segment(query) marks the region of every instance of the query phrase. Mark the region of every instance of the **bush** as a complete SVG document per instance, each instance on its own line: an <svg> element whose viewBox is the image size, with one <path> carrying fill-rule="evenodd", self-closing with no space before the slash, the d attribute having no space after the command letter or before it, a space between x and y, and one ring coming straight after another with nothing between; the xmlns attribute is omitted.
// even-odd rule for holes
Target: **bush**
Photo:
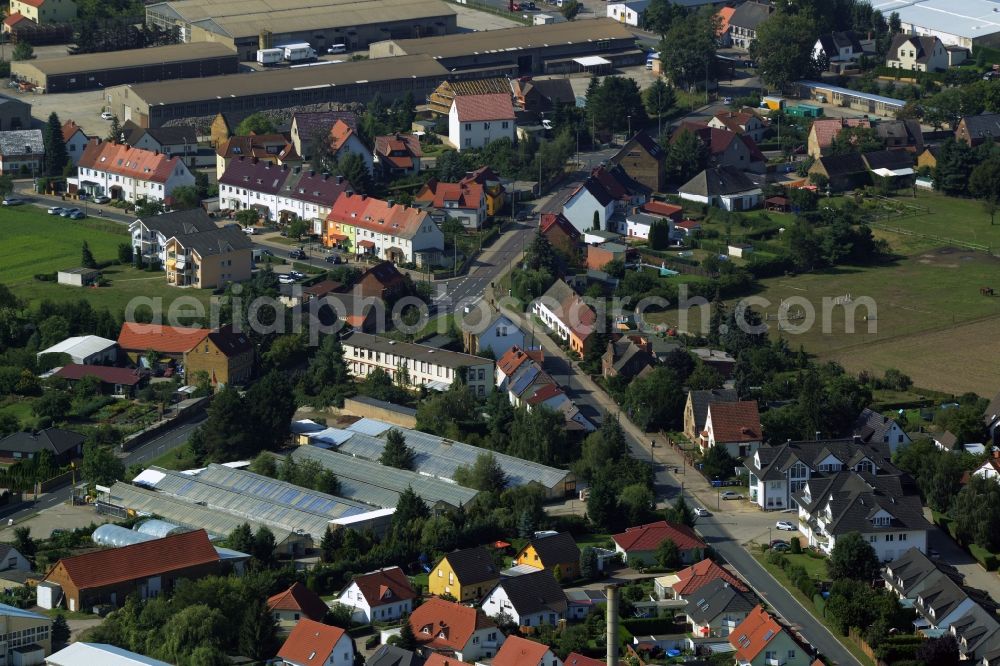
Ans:
<svg viewBox="0 0 1000 666"><path fill-rule="evenodd" d="M988 571L995 571L998 567L998 556L977 544L969 544L969 550L972 555L982 567Z"/></svg>
<svg viewBox="0 0 1000 666"><path fill-rule="evenodd" d="M50 273L41 273L33 275L35 280L46 282L53 282L57 280L57 272L52 272Z"/></svg>
<svg viewBox="0 0 1000 666"><path fill-rule="evenodd" d="M802 550L800 542L799 537L792 537L789 542L790 546L790 552L793 554L801 554Z"/></svg>
<svg viewBox="0 0 1000 666"><path fill-rule="evenodd" d="M674 631L675 626L671 619L655 617L653 618L629 618L621 621L621 625L634 635L649 635L669 633Z"/></svg>

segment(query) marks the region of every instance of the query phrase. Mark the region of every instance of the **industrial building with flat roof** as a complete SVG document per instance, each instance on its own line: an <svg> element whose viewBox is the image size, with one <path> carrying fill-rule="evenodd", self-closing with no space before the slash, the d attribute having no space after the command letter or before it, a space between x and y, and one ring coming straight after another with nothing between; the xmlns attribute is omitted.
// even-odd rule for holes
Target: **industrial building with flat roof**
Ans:
<svg viewBox="0 0 1000 666"><path fill-rule="evenodd" d="M300 446L290 455L297 462L311 460L317 462L325 468L335 473L340 483L340 496L384 508L396 508L400 494L409 488L432 508L459 508L475 498L477 491L446 480L411 471L390 467L362 458L341 455L327 449L323 430L315 433L316 438L307 437L312 443Z"/></svg>
<svg viewBox="0 0 1000 666"><path fill-rule="evenodd" d="M118 86L107 91L107 100L111 111L121 119L131 120L141 127L159 127L169 120L213 116L219 113L247 115L257 111L287 109L298 106L328 103L367 102L378 93L387 103L411 93L415 99L422 99L450 75L446 68L427 55L418 55L399 59L358 61L233 75Z"/></svg>
<svg viewBox="0 0 1000 666"><path fill-rule="evenodd" d="M364 418L344 428L328 428L325 432L325 445L330 451L371 461L379 461L386 443L386 435L391 428L403 433L406 445L415 451L414 471L422 475L452 481L458 467L471 467L482 453L492 454L507 475L511 486L520 486L536 483L544 488L549 499L559 499L576 494L576 480L572 472L552 467L415 430L402 428L379 420Z"/></svg>
<svg viewBox="0 0 1000 666"><path fill-rule="evenodd" d="M885 16L897 12L903 33L921 36L937 36L945 46L955 45L971 49L977 46L995 47L1000 46L1000 5L992 0L877 0L871 4Z"/></svg>
<svg viewBox="0 0 1000 666"><path fill-rule="evenodd" d="M147 23L166 29L177 27L183 42L218 42L233 48L246 60L254 59L256 49L292 43L308 43L321 54L334 44L343 44L347 51L357 50L377 40L415 38L452 33L457 30L457 12L441 0L176 0L149 5L146 9Z"/></svg>
<svg viewBox="0 0 1000 666"><path fill-rule="evenodd" d="M11 64L11 74L20 80L30 82L47 93L61 93L95 89L132 83L203 77L237 73L239 66L239 60L234 50L221 44L204 43L200 44L181 44L103 53L80 54L48 59L17 61Z"/></svg>
<svg viewBox="0 0 1000 666"><path fill-rule="evenodd" d="M610 19L594 19L448 35L418 39L392 39L371 44L369 48L369 58L374 59L421 54L429 55L449 70L459 70L503 66L515 67L518 75L582 71L583 65L576 63L576 59L591 56L605 56L616 66L645 63L645 53L636 47L636 38L628 27Z"/></svg>

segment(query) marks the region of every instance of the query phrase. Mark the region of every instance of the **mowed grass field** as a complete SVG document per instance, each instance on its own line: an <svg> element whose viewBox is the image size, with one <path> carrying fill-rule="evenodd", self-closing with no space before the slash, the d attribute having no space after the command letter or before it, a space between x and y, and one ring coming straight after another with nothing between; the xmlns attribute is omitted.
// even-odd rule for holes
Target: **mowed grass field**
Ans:
<svg viewBox="0 0 1000 666"><path fill-rule="evenodd" d="M1000 212L995 217L995 224L991 224L990 217L979 200L949 197L939 193L925 190L917 190L915 198L902 195L892 200L901 205L913 204L927 208L929 213L877 221L885 225L942 239L954 239L959 241L981 245L996 251L1000 248Z"/></svg>
<svg viewBox="0 0 1000 666"><path fill-rule="evenodd" d="M207 304L211 291L168 287L163 271L148 272L121 265L112 265L102 270L102 276L110 282L110 286L81 288L36 280L33 275L81 266L82 243L86 240L96 260L100 262L117 259L119 244L130 241L126 227L113 222L91 218L76 221L49 215L43 210L30 206L0 209L0 283L6 284L18 296L32 305L46 299L57 303L87 299L95 309L107 308L119 315L135 297L158 298L166 311L179 297L194 298L203 304Z"/></svg>

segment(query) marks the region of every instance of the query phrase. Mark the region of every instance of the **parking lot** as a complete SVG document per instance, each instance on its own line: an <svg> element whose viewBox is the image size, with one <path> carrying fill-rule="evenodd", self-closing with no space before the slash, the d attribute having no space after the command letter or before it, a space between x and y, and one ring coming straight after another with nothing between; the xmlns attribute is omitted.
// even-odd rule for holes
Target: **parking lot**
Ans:
<svg viewBox="0 0 1000 666"><path fill-rule="evenodd" d="M10 94L32 105L31 115L35 120L35 127L41 127L53 111L57 113L61 121L74 120L87 135L103 138L107 135L111 121L101 120L100 115L104 107L103 91L88 91L76 93L42 94L9 91Z"/></svg>

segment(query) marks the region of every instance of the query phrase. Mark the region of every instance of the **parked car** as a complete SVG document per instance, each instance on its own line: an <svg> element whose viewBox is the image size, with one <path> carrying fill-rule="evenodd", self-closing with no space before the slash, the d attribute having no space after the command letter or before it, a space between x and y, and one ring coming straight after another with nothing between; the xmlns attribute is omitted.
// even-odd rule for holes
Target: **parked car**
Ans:
<svg viewBox="0 0 1000 666"><path fill-rule="evenodd" d="M293 270L288 273L289 276L296 280L301 280L305 278L305 274L298 271Z"/></svg>
<svg viewBox="0 0 1000 666"><path fill-rule="evenodd" d="M110 111L103 111L101 114L101 119L106 120L111 120L115 117L114 116Z"/></svg>
<svg viewBox="0 0 1000 666"><path fill-rule="evenodd" d="M101 195L93 199L94 203L101 204L105 204L110 203L111 199L107 196Z"/></svg>
<svg viewBox="0 0 1000 666"><path fill-rule="evenodd" d="M257 232L256 228L251 226L248 226L243 228L243 232L248 235L251 236L255 235Z"/></svg>
<svg viewBox="0 0 1000 666"><path fill-rule="evenodd" d="M302 249L297 249L289 252L289 259L301 260L306 259L306 254Z"/></svg>
<svg viewBox="0 0 1000 666"><path fill-rule="evenodd" d="M83 212L78 208L64 208L60 214L63 217L70 218L74 213Z"/></svg>
<svg viewBox="0 0 1000 666"><path fill-rule="evenodd" d="M733 98L728 96L723 98L723 103L726 105L732 105L733 103Z"/></svg>
<svg viewBox="0 0 1000 666"><path fill-rule="evenodd" d="M725 491L721 493L721 499L726 500L735 500L742 499L742 495L734 491Z"/></svg>
<svg viewBox="0 0 1000 666"><path fill-rule="evenodd" d="M772 541L770 545L771 549L777 552L785 552L790 550L790 545L786 542L780 540Z"/></svg>
<svg viewBox="0 0 1000 666"><path fill-rule="evenodd" d="M58 206L52 206L47 209L48 215L61 215L64 209Z"/></svg>
<svg viewBox="0 0 1000 666"><path fill-rule="evenodd" d="M7 206L12 206L23 205L25 202L25 200L19 197L13 196L8 196L3 199L2 205Z"/></svg>
<svg viewBox="0 0 1000 666"><path fill-rule="evenodd" d="M694 509L694 513L699 517L709 517L712 515L707 509L700 507Z"/></svg>
<svg viewBox="0 0 1000 666"><path fill-rule="evenodd" d="M279 284L292 284L296 281L293 277L287 274L282 274L277 277Z"/></svg>
<svg viewBox="0 0 1000 666"><path fill-rule="evenodd" d="M341 257L337 254L330 254L325 257L325 262L333 264L338 264L342 263Z"/></svg>
<svg viewBox="0 0 1000 666"><path fill-rule="evenodd" d="M793 523L786 521L777 521L776 525L776 529L786 531L796 531L797 529Z"/></svg>
<svg viewBox="0 0 1000 666"><path fill-rule="evenodd" d="M88 216L83 211L77 210L71 213L68 218L72 219L77 220L86 218Z"/></svg>

